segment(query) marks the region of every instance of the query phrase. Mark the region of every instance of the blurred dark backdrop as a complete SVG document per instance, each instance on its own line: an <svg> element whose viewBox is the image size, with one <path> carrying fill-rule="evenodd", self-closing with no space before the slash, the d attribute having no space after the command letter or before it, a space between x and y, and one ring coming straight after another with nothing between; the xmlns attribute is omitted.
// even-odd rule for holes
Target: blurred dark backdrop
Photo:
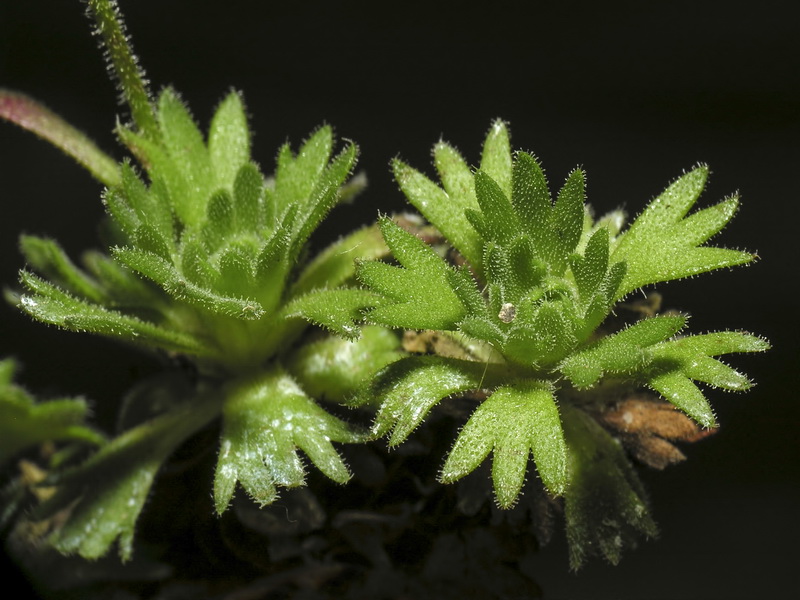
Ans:
<svg viewBox="0 0 800 600"><path fill-rule="evenodd" d="M732 327L764 334L775 344L769 355L733 359L760 384L746 396L710 392L722 427L719 434L686 450L691 460L664 473L644 472L663 535L624 557L619 567L593 563L577 575L569 574L563 538L544 549L535 566L547 598L718 598L789 597L797 558L798 425L797 210L796 172L800 161L800 60L790 2L599 2L453 3L284 2L171 0L121 1L130 34L155 89L171 84L181 92L205 129L214 107L230 87L243 90L255 132L255 157L270 171L277 146L288 139L296 144L321 122L333 123L339 135L359 142L370 188L354 205L341 208L319 234L318 244L384 211L401 210L405 204L389 174L388 162L395 154L430 172L430 145L443 136L475 162L490 121L498 116L512 123L513 145L537 153L555 185L578 163L589 172L588 197L599 213L622 205L634 213L683 170L703 161L712 167L711 185L701 201L704 206L738 190L744 199L741 211L719 243L758 251L763 260L754 266L661 286L668 306L690 310L694 332ZM125 119L79 1L0 1L0 86L26 91L66 117L117 157L122 155L110 131L117 117ZM75 256L96 244L95 225L102 212L98 185L74 163L29 134L0 123L0 283L13 287L21 262L15 240L20 231L54 236ZM104 340L61 333L31 322L3 304L0 308L0 356L15 355L25 366L22 382L42 394L86 394L101 419L129 382L155 366L145 358Z"/></svg>

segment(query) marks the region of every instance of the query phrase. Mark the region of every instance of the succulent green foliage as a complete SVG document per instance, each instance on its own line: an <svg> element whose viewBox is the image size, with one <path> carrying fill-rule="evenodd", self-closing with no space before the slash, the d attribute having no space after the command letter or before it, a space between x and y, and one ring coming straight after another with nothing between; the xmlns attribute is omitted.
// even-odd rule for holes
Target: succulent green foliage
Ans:
<svg viewBox="0 0 800 600"><path fill-rule="evenodd" d="M19 244L28 266L20 275L23 293L7 292L5 297L33 318L69 330L99 334L190 360L198 376L196 387L188 390L161 381L137 395L154 411L128 410L141 402L124 402L123 417L129 428L84 463L51 477L57 491L42 511L57 512L72 504L67 521L51 538L57 549L95 559L119 539L122 557L129 557L134 527L156 473L174 449L211 420L223 417L221 450L215 485L215 504L220 513L227 507L238 482L262 504L277 498L277 486L302 486L305 474L299 450L327 476L342 483L350 474L330 442L357 442L365 436L315 403L303 385L328 399L343 402L362 384L360 380L399 357L399 339L391 332L373 329L359 339L362 311L381 302L379 294L353 286L356 259L380 259L388 251L376 227L367 227L342 238L315 257L308 252L309 238L334 206L363 188L363 178L347 183L357 158L358 147L348 142L339 152L331 126L319 127L296 151L287 143L278 152L275 173L267 178L251 157L251 135L242 98L236 91L229 93L216 109L206 136L174 89L166 89L153 99L127 38L115 1L89 0L89 10L106 47L110 66L132 115L132 124L118 124L116 134L138 162L113 163L79 134L33 102L10 93L0 93L2 115L43 135L72 154L107 186L103 196L112 246L107 254L91 251L78 266L53 239L23 235ZM47 439L75 439L99 444L99 435L77 424L86 411L81 401L56 401L36 406L16 391L1 406L17 419L1 450L9 455L23 446ZM302 335L312 323L349 340L320 337L304 351ZM293 376L282 365L292 365Z"/></svg>
<svg viewBox="0 0 800 600"><path fill-rule="evenodd" d="M715 426L714 414L699 384L736 392L751 387L749 379L716 358L729 353L766 351L768 343L750 334L728 331L680 337L688 318L679 314L653 315L623 327L609 317L622 298L643 286L750 262L754 254L704 245L736 214L737 197L691 213L709 174L703 165L679 177L625 229L621 210L596 219L585 201L585 173L576 168L553 196L539 161L530 152L512 152L506 123L492 123L476 170L448 143L438 142L433 153L440 184L397 159L393 174L409 200L445 239L434 247L389 218L345 236L315 256L308 255L309 238L331 209L363 188L361 177L348 183L359 149L349 142L339 152L331 127L321 126L294 152L288 143L279 150L274 174L266 177L251 157L251 136L241 95L233 91L220 102L205 135L178 94L168 87L154 99L134 55L114 0L87 0L133 122L117 125L117 135L139 164L115 162L80 133L34 100L0 89L0 116L49 140L81 163L103 184L111 247L107 254L91 250L77 266L53 239L23 235L19 244L29 266L19 274L23 293L6 291L7 299L33 318L69 330L99 334L190 360L194 379L168 373L143 382L122 400L118 437L110 441L83 424L88 406L79 398L38 403L12 382L13 362L0 360L0 463L31 446L52 440L100 447L82 463L80 451L48 466L46 500L29 514L54 528L48 539L58 551L95 560L117 543L123 560L131 557L134 528L159 470L179 446L221 416L221 438L214 483L214 506L222 514L240 485L259 504L273 503L281 488L305 485L306 459L333 481L344 484L351 474L334 445L388 436L390 447L403 443L441 401L460 402L473 408L439 472L442 483L459 481L492 455L492 478L498 506L513 507L523 489L531 456L543 487L552 496L563 496L572 567L594 554L615 562L637 536L657 534L642 488L618 441L594 419L618 400L608 390L647 386L704 427ZM393 329L417 329L446 341L425 354L404 352ZM376 411L371 431L348 424L319 399ZM310 323L326 330L303 337ZM390 250L395 262L380 262Z"/></svg>
<svg viewBox="0 0 800 600"><path fill-rule="evenodd" d="M579 408L567 406L573 430L564 434L558 408L585 395L586 403L608 401L595 387L602 383L648 386L706 428L714 425L713 412L695 381L729 390L747 389L749 380L712 357L726 353L765 351L767 343L744 332L723 332L677 338L686 323L685 315L655 315L617 330L604 324L620 298L642 286L748 262L753 254L701 245L722 228L736 211L735 198L686 216L705 185L707 169L701 167L682 176L648 206L626 231L619 210L596 220L585 202L585 173L572 171L553 197L541 166L530 153L511 152L506 124L497 121L488 133L479 168L473 171L453 148L442 141L434 147L434 161L442 187L397 159L393 173L409 200L463 257L452 261L385 217L378 224L398 265L367 261L358 266L359 281L383 297L366 313L369 322L395 328L439 330L439 335L460 336L465 356L410 356L382 369L369 391L382 402L373 428L376 435L390 434L390 445L401 443L441 399L480 391L484 399L462 429L440 475L448 483L469 474L492 452L494 488L499 506L512 506L521 490L531 452L541 481L552 495L565 495L574 565L579 564L590 546L615 561L622 528L652 534L654 530L630 467L615 443L598 426L580 425L589 418ZM592 489L604 490L609 502L589 511Z"/></svg>
<svg viewBox="0 0 800 600"><path fill-rule="evenodd" d="M402 266L396 267L379 263L364 263L358 272L361 281L391 300L370 311L370 321L396 327L456 330L489 343L510 360L529 367L547 367L566 357L579 343L584 342L611 310L617 288L624 273L624 265L609 263L609 237L607 229L586 230L582 171L571 173L556 200L552 203L542 170L530 154L518 153L513 161L507 145L497 144L492 135L483 160L494 157L494 163L507 170L495 174L508 191L481 169L474 174L474 192L477 208L465 207L463 228L481 242L482 249L470 265L480 278L476 282L465 269L456 270L417 239L384 219L381 225L387 244ZM583 255L574 252L582 240L585 248ZM416 195L420 210L429 208ZM441 216L433 208L433 219Z"/></svg>
<svg viewBox="0 0 800 600"><path fill-rule="evenodd" d="M121 126L118 134L146 169L148 182L129 164L122 164L120 185L109 188L104 198L118 238L111 261L97 256L87 259L85 272L72 263L54 241L25 235L20 245L31 267L50 279L52 284L24 271L21 280L28 293L21 296L19 306L37 319L74 330L89 331L192 356L214 370L243 371L262 363L278 350L278 345L302 332L297 316L355 338L355 322L374 296L357 290L333 289L347 280L347 269L340 268L334 283L318 275L299 276L307 285L292 291L289 287L309 236L340 197L340 188L352 169L357 151L352 143L332 159L334 141L331 127L319 128L294 156L288 145L280 151L276 175L270 184L250 160L249 132L241 98L234 91L218 106L206 141L176 93L168 89L161 94L154 108L159 133L155 138ZM364 234L353 255L376 256L384 244ZM317 274L325 264L313 263Z"/></svg>
<svg viewBox="0 0 800 600"><path fill-rule="evenodd" d="M144 505L156 474L173 451L191 435L204 426L219 413L219 397L209 394L196 397L171 410L120 435L79 466L54 476L48 483L58 487L55 495L38 508L37 516L42 517L71 504L65 523L53 534L50 540L54 547L65 554L77 553L85 558L94 559L107 553L111 545L118 540L120 556L125 560L131 557L135 523Z"/></svg>
<svg viewBox="0 0 800 600"><path fill-rule="evenodd" d="M88 411L87 402L82 399L56 399L43 402L38 402L24 389L12 383L16 365L12 359L0 360L0 465L4 464L21 451L48 441L68 441L91 445L101 445L106 441L102 435L84 424Z"/></svg>
<svg viewBox="0 0 800 600"><path fill-rule="evenodd" d="M224 409L224 424L214 486L216 508L218 513L224 512L232 497L238 480L253 499L263 505L273 502L277 497L276 486L293 487L305 484L305 474L302 461L297 451L301 449L319 469L333 480L344 484L351 474L330 442L356 442L364 439L363 435L339 419L331 415L311 400L288 373L276 368L247 381L239 382L228 394Z"/></svg>
<svg viewBox="0 0 800 600"><path fill-rule="evenodd" d="M339 240L303 269L302 261L309 236L340 197L340 191L353 166L357 150L352 143L333 159L334 138L330 127L319 128L295 155L286 144L279 154L277 172L269 182L249 158L249 133L240 96L232 92L216 110L207 142L174 92L166 89L157 102L158 137L120 128L120 136L146 168L147 181L128 163L121 165L121 185L109 188L104 197L118 240L111 257L96 253L86 255L86 271L74 265L55 241L24 235L20 244L30 267L50 280L24 270L20 279L27 292L10 298L32 317L71 330L96 333L193 358L202 373L233 378L224 400L208 410L223 417L222 452L215 485L216 505L220 512L226 508L238 481L262 504L277 497L277 487L302 485L305 473L295 449L300 447L325 474L342 483L350 474L329 441L356 442L364 437L314 403L289 375L280 370L259 385L250 384L251 372L275 373L268 361L288 352L310 322L355 341L362 310L378 300L376 293L347 286L354 273L354 257L382 257L386 247L373 227ZM54 542L58 549L91 557L102 555L119 536L123 555L129 555L133 527L155 474L167 456L191 432L175 425L185 410L177 406L152 424L143 425L120 437L64 479L53 505L76 499L94 476L106 487L86 495ZM362 377L396 357L397 338L390 333L391 342L371 336L357 343L361 353L377 352L378 359L359 365ZM343 380L339 371L337 394L342 397L356 388L355 379ZM316 390L324 390L330 379L317 366ZM137 468L133 472L121 468L127 460ZM80 533L89 525L95 534Z"/></svg>
<svg viewBox="0 0 800 600"><path fill-rule="evenodd" d="M623 548L635 547L637 535L654 536L659 532L649 510L644 489L618 442L581 410L566 407L562 412L564 432L569 450L570 487L565 499L565 508L571 567L576 570L592 555L602 556L613 564L618 563Z"/></svg>

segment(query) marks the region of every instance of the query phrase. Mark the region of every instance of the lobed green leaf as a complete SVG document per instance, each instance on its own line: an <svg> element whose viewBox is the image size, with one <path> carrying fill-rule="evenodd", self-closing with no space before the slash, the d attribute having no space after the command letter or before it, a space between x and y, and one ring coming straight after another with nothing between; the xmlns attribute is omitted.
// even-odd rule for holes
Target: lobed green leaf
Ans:
<svg viewBox="0 0 800 600"><path fill-rule="evenodd" d="M696 202L706 183L708 172L707 167L701 166L683 175L674 182L642 212L629 229L618 237L611 262L626 261L627 273L615 297L619 298L644 285L681 278L721 268L744 264L755 259L754 255L742 251L711 247L697 247L722 229L735 213L738 203L734 197L713 207L699 211L688 217L684 217Z"/></svg>
<svg viewBox="0 0 800 600"><path fill-rule="evenodd" d="M362 434L322 409L308 397L289 374L279 368L273 368L250 379L233 383L229 388L223 410L224 417L220 451L214 482L214 499L217 512L221 514L228 507L238 481L253 499L263 505L273 502L277 497L277 486L292 487L304 485L305 473L298 451L302 450L325 475L341 484L349 479L350 473L331 442L357 442L363 439Z"/></svg>
<svg viewBox="0 0 800 600"><path fill-rule="evenodd" d="M645 383L706 428L715 426L715 419L711 408L702 392L692 381L696 381L731 391L747 390L752 384L747 377L712 357L735 352L760 352L769 349L769 344L764 340L746 333L726 331L685 337L661 343L652 349L653 364L645 376Z"/></svg>
<svg viewBox="0 0 800 600"><path fill-rule="evenodd" d="M503 346L503 353L510 359L524 365L540 367L548 366L560 360L573 349L577 342L574 329L574 320L561 302L546 302L539 308L530 324L523 323L515 324L511 327Z"/></svg>
<svg viewBox="0 0 800 600"><path fill-rule="evenodd" d="M121 167L122 179L122 186L115 191L122 193L126 205L135 213L135 219L133 223L120 223L130 236L131 232L127 229L135 230L139 224L145 223L156 229L163 237L171 242L174 236L173 223L173 214L170 206L161 195L157 186L149 190L139 177L132 166L126 160ZM117 214L112 210L112 215L116 220ZM129 221L130 217L125 217L125 221ZM113 208L113 204L109 204L109 208Z"/></svg>
<svg viewBox="0 0 800 600"><path fill-rule="evenodd" d="M471 472L493 451L492 475L498 504L507 509L515 503L524 482L529 455L532 451L538 473L549 493L558 496L565 492L569 480L566 449L557 405L549 383L528 380L512 385L502 386L477 408L462 430L442 469L440 480L445 483L453 482Z"/></svg>
<svg viewBox="0 0 800 600"><path fill-rule="evenodd" d="M333 148L333 129L328 126L322 126L303 145L299 151L297 157L294 157L289 146L284 144L279 153L275 179L274 197L276 214L281 214L290 206L297 204L303 205L302 212L308 209L308 202L317 181L327 164Z"/></svg>
<svg viewBox="0 0 800 600"><path fill-rule="evenodd" d="M455 324L465 316L465 310L458 296L451 287L448 273L452 270L428 245L412 234L405 231L389 219L384 217L379 220L379 226L389 248L404 268L397 267L377 262L365 262L358 265L357 274L360 281L385 297L387 301L369 312L368 319L376 324L417 329L455 329Z"/></svg>
<svg viewBox="0 0 800 600"><path fill-rule="evenodd" d="M170 190L175 210L183 222L189 225L198 225L205 214L206 203L215 183L210 157L202 134L192 118L186 106L178 97L174 90L167 88L161 94L158 101L158 119L164 147L170 159L162 164L152 166L163 173L166 179L176 187Z"/></svg>
<svg viewBox="0 0 800 600"><path fill-rule="evenodd" d="M256 300L237 297L225 296L209 289L198 286L182 275L173 265L154 253L130 248L114 248L114 258L128 267L160 285L167 293L175 298L217 313L246 320L255 320L261 318L264 314L264 309Z"/></svg>
<svg viewBox="0 0 800 600"><path fill-rule="evenodd" d="M336 157L328 165L314 181L314 186L308 197L298 204L298 210L294 225L293 241L291 247L291 256L293 260L298 257L308 238L331 209L336 205L340 198L340 189L355 165L358 153L358 147L351 143Z"/></svg>
<svg viewBox="0 0 800 600"><path fill-rule="evenodd" d="M411 204L431 223L441 232L444 236L476 269L481 269L482 241L465 215L465 209L476 209L478 205L473 192L460 196L455 189L451 192L446 192L423 174L395 158L392 164L395 179ZM443 160L437 166L447 169L447 162Z"/></svg>

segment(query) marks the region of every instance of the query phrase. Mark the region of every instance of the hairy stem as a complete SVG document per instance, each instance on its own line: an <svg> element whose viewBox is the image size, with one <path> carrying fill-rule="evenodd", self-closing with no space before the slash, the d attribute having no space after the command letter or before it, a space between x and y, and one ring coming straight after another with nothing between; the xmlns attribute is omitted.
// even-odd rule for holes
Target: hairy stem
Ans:
<svg viewBox="0 0 800 600"><path fill-rule="evenodd" d="M139 65L127 35L116 0L88 0L89 12L97 26L96 32L102 36L106 50L110 70L115 74L123 99L129 106L133 120L141 132L146 136L154 140L159 138L158 128L143 70Z"/></svg>

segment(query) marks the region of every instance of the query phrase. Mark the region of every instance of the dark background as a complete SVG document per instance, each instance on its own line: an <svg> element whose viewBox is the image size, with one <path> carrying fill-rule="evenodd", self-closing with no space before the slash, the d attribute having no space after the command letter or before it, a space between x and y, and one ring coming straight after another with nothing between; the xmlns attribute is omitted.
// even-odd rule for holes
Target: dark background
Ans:
<svg viewBox="0 0 800 600"><path fill-rule="evenodd" d="M232 0L222 3L193 0L122 1L130 34L155 89L171 83L184 95L204 129L216 104L231 86L244 91L254 130L255 156L269 172L278 145L289 139L296 145L319 123L332 123L340 136L358 141L371 186L355 205L341 208L321 232L319 242L373 218L378 211L401 210L405 202L390 177L388 162L395 154L430 173L430 146L442 136L476 162L489 122L498 116L512 123L513 146L537 153L556 186L576 164L588 170L588 197L599 213L621 206L635 213L677 175L701 161L712 166L711 183L700 204L708 205L737 190L744 197L741 212L716 243L757 251L763 260L753 266L661 286L668 305L692 312L692 331L736 328L763 334L775 344L769 355L731 358L760 384L745 396L710 392L722 428L717 435L686 450L691 460L664 472L644 472L663 535L625 556L618 568L595 562L576 575L568 572L565 541L557 539L537 557L538 580L549 598L789 598L796 587L798 482L798 385L797 253L800 78L797 25L789 2L533 2L510 4L330 2L323 5ZM0 0L0 86L24 91L48 104L117 157L123 156L110 131L118 115L125 119L79 1ZM95 225L102 213L99 185L67 158L26 132L0 123L0 283L13 287L21 260L15 244L20 230L60 239L73 256L96 244ZM0 356L15 355L25 364L21 382L43 394L87 395L101 418L135 376L154 367L147 359L102 339L62 333L31 322L4 304L0 308Z"/></svg>

